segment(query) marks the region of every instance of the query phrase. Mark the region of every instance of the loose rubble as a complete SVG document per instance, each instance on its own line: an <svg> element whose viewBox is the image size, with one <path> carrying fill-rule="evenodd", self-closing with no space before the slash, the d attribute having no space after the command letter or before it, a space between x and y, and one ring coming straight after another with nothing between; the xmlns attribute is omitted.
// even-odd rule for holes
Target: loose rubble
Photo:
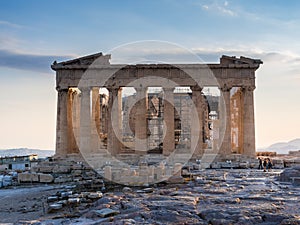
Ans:
<svg viewBox="0 0 300 225"><path fill-rule="evenodd" d="M65 186L46 198L45 205L46 212L40 217L33 220L20 220L16 224L109 224L210 224L214 225L221 224L282 224L300 224L300 210L299 205L300 187L286 182L280 182L280 170L265 172L253 169L239 170L229 169L225 170L204 170L192 179L186 179L185 183L172 184L162 183L145 188L141 187L116 186L112 188L107 186L104 191L79 188L75 185Z"/></svg>
<svg viewBox="0 0 300 225"><path fill-rule="evenodd" d="M280 175L279 180L279 181L284 182L292 182L292 184L296 185L300 185L300 166L296 166L294 167L285 169Z"/></svg>

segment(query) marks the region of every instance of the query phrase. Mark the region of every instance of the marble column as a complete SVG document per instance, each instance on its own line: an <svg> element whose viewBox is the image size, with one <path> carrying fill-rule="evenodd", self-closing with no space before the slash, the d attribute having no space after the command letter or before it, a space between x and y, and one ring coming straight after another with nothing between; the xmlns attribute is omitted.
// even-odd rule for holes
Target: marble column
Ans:
<svg viewBox="0 0 300 225"><path fill-rule="evenodd" d="M220 88L221 94L221 99L220 97L221 102L223 97L224 102L224 105L220 103L220 107L221 106L219 110L220 116L220 127L224 132L224 136L223 140L221 144L220 151L219 150L220 155L224 157L228 156L232 153L231 148L231 116L230 93L231 87L224 85L224 86Z"/></svg>
<svg viewBox="0 0 300 225"><path fill-rule="evenodd" d="M148 127L147 115L148 111L148 102L147 91L147 87L137 87L139 88L135 88L136 92L136 97L137 101L134 107L136 108L135 121L135 152L138 154L146 154L148 149L147 135Z"/></svg>
<svg viewBox="0 0 300 225"><path fill-rule="evenodd" d="M100 131L101 135L106 134L107 134L107 123L108 107L108 99L106 95L102 94L100 96L100 127Z"/></svg>
<svg viewBox="0 0 300 225"><path fill-rule="evenodd" d="M100 148L100 140L99 136L100 132L100 106L99 91L99 87L93 87L92 90L92 111L91 130L91 146L92 152L97 152ZM98 133L99 131L99 135Z"/></svg>
<svg viewBox="0 0 300 225"><path fill-rule="evenodd" d="M174 88L163 88L164 94L164 101L163 99L164 105L164 113L163 111L164 117L164 126L165 124L164 130L165 134L163 142L163 154L166 155L170 155L175 149L175 140L174 111Z"/></svg>
<svg viewBox="0 0 300 225"><path fill-rule="evenodd" d="M78 153L78 148L75 135L76 129L76 120L74 116L74 115L76 112L74 109L74 104L76 104L76 96L77 94L75 90L71 88L70 88L68 92L67 107L67 115L68 137L68 154Z"/></svg>
<svg viewBox="0 0 300 225"><path fill-rule="evenodd" d="M253 92L255 88L254 86L246 86L248 87L243 87L243 135L243 154L247 156L255 156L256 149L255 148L255 131L254 110L254 105Z"/></svg>
<svg viewBox="0 0 300 225"><path fill-rule="evenodd" d="M76 142L74 147L72 153L79 153L80 139L80 101L80 94L78 89L76 89L76 90L72 92L72 121L73 131L75 139L75 143Z"/></svg>
<svg viewBox="0 0 300 225"><path fill-rule="evenodd" d="M57 115L56 136L56 156L64 156L68 154L68 109L67 111L68 105L68 94L69 88L57 88L58 93L57 104Z"/></svg>
<svg viewBox="0 0 300 225"><path fill-rule="evenodd" d="M121 149L121 141L123 141L118 139L121 138L120 124L119 123L121 115L121 111L122 109L118 99L121 98L120 89L118 88L107 88L109 92L108 108L107 123L107 147L109 152L113 155L115 155L119 153Z"/></svg>
<svg viewBox="0 0 300 225"><path fill-rule="evenodd" d="M241 154L243 153L243 135L244 131L242 130L244 129L243 120L244 116L243 115L244 110L243 101L244 94L243 93L242 88L240 88L239 92L239 96L238 113L238 153Z"/></svg>
<svg viewBox="0 0 300 225"><path fill-rule="evenodd" d="M204 108L202 108L203 104L203 97L201 93L202 89L202 88L198 86L193 86L195 87L191 87L192 93L192 97L193 103L195 108L192 109L192 113L191 134L191 146L195 146L195 149L190 149L195 151L190 153L194 154L193 155L193 159L203 155L204 152L203 147L203 114ZM193 121L198 121L197 125L196 123L195 125Z"/></svg>
<svg viewBox="0 0 300 225"><path fill-rule="evenodd" d="M91 88L89 87L82 87L81 89L80 87L81 93L81 99L80 120L80 151L84 156L88 156L92 152L91 145Z"/></svg>

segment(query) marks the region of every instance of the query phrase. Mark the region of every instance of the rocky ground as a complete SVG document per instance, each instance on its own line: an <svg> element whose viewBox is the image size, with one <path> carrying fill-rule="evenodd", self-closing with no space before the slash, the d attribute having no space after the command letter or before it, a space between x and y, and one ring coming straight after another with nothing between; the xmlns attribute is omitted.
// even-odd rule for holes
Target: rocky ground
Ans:
<svg viewBox="0 0 300 225"><path fill-rule="evenodd" d="M0 196L1 203L0 210L0 223L31 224L119 224L227 224L283 224L300 224L300 186L294 186L289 183L281 183L276 179L281 171L264 172L252 169L236 170L203 170L195 179L182 184L161 184L149 187L127 187L117 186L113 189L100 190L104 193L95 198L95 193L99 194L100 192L87 192L71 186L42 186L31 188L23 188L0 190ZM60 196L57 200L62 204L62 208L52 209L49 205L54 204L49 196L55 200L55 196ZM67 200L61 200L62 192L71 194ZM92 193L94 197L89 196Z"/></svg>

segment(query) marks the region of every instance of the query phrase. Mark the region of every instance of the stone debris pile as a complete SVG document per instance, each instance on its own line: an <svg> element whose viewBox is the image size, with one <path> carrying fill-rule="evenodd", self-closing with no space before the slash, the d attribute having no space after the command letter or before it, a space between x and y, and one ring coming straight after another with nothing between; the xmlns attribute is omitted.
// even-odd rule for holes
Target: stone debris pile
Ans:
<svg viewBox="0 0 300 225"><path fill-rule="evenodd" d="M18 183L50 183L59 184L72 183L86 187L103 188L104 184L102 177L89 166L85 163L82 162L77 159L65 159L63 160L57 159L53 161L47 161L41 162L36 166L32 168L30 172L18 173Z"/></svg>
<svg viewBox="0 0 300 225"><path fill-rule="evenodd" d="M279 181L284 182L291 182L292 184L300 186L300 166L294 166L296 167L287 168L281 173L278 179Z"/></svg>
<svg viewBox="0 0 300 225"><path fill-rule="evenodd" d="M47 209L48 213L51 213L56 212L59 210L63 210L69 213L76 212L80 209L84 209L89 207L92 206L93 202L102 197L103 196L102 192L98 191L94 192L75 192L71 190L67 189L63 190L65 191L59 191L54 195L48 197L47 200Z"/></svg>
<svg viewBox="0 0 300 225"><path fill-rule="evenodd" d="M100 192L78 192L66 190L48 198L49 204L53 204L53 209L48 218L43 220L43 224L132 224L210 224L214 225L221 224L262 224L275 225L300 224L300 211L299 207L300 187L287 183L281 183L276 180L281 171L274 170L270 172L266 172L255 170L229 170L205 170L194 179L182 184L158 184L147 188L126 186ZM37 225L42 222L30 223Z"/></svg>

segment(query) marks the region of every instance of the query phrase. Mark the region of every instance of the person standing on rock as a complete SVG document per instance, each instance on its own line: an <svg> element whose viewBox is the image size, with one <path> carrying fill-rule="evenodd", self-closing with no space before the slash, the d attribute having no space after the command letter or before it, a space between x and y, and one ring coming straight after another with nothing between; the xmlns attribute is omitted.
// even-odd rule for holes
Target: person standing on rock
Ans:
<svg viewBox="0 0 300 225"><path fill-rule="evenodd" d="M268 160L267 165L268 170L269 172L272 168L272 166L273 166L271 161L269 157L267 160Z"/></svg>
<svg viewBox="0 0 300 225"><path fill-rule="evenodd" d="M259 156L258 161L259 159L259 165L258 169L261 170L259 169L263 169L262 160Z"/></svg>
<svg viewBox="0 0 300 225"><path fill-rule="evenodd" d="M286 162L287 161L283 160L283 165L285 169L287 166Z"/></svg>
<svg viewBox="0 0 300 225"><path fill-rule="evenodd" d="M265 158L263 162L264 173L265 172L266 172L267 163L267 159Z"/></svg>

